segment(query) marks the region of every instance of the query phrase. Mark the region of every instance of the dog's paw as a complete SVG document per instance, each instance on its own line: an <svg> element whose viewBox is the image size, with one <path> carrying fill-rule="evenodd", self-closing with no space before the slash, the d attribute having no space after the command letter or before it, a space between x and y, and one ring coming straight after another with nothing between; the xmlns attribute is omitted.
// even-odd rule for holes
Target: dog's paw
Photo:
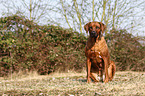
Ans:
<svg viewBox="0 0 145 96"><path fill-rule="evenodd" d="M105 79L104 83L108 83L109 80L107 79Z"/></svg>

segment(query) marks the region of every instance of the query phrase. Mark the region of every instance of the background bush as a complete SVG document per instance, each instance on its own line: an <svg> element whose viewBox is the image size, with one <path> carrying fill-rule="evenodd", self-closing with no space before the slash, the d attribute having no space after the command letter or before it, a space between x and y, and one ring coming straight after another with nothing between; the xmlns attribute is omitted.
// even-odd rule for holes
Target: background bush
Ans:
<svg viewBox="0 0 145 96"><path fill-rule="evenodd" d="M139 43L139 42L141 38L133 36L133 35L129 33L125 30L114 30L116 29L112 30L111 31L109 34L106 34L106 37L105 37L107 41L108 46L110 50L111 56L114 60L117 66L117 70L127 70L140 71L144 71L145 69L145 47L144 45Z"/></svg>
<svg viewBox="0 0 145 96"><path fill-rule="evenodd" d="M9 71L30 70L36 70L41 74L47 74L56 70L61 70L65 71L70 70L74 70L81 71L82 67L85 65L84 46L85 48L86 37L82 34L77 33L79 32L74 32L70 29L64 29L60 27L51 25L40 26L36 24L32 21L30 21L23 17L15 16L9 16L11 17L7 17L1 18L1 33L0 31L1 36L0 38L3 42L0 42L1 50L1 55L0 70L1 76L2 76L11 72ZM9 53L9 55L7 54L5 53Z"/></svg>
<svg viewBox="0 0 145 96"><path fill-rule="evenodd" d="M82 71L85 68L86 64L86 60L84 52L84 50L87 38L84 34L81 34L70 29L64 29L58 26L48 25L41 26L37 24L32 21L30 21L24 17L20 17L16 15L13 16L5 17L0 18L0 41L1 39L0 46L0 76L8 75L8 74L13 72L17 72L21 70L26 71L30 71L37 70L39 74L48 74L57 70L63 71L74 70L78 72ZM109 49L110 49L111 57L116 63L117 67L117 70L137 70L144 71L145 69L144 65L145 63L145 57L144 59L145 51L144 53L145 47L141 45L138 41L138 38L137 38L130 34L125 30L113 30L108 34L106 34L105 38L106 38Z"/></svg>

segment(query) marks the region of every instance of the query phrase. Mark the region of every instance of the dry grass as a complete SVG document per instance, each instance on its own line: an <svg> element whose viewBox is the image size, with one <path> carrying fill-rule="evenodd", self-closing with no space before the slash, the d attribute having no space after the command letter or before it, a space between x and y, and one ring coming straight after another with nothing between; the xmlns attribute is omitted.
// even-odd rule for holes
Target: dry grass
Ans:
<svg viewBox="0 0 145 96"><path fill-rule="evenodd" d="M86 73L77 73L73 72L67 73L58 73L47 75L38 75L35 71L34 73L30 73L26 75L20 73L16 74L13 74L12 76L5 78L0 78L0 95L5 95L3 96L12 95L32 95L37 96L35 95L48 96L46 95L53 96L78 96L84 96L89 95L87 96L106 95L116 95L145 95L145 73L141 72L134 72L129 71L125 72L117 72L115 76L114 80L106 84L102 83L93 83L87 84L86 81Z"/></svg>

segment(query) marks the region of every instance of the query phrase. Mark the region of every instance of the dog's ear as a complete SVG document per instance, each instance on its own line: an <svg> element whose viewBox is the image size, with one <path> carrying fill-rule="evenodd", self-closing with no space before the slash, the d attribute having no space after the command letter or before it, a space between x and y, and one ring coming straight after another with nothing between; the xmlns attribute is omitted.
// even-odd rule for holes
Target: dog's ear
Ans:
<svg viewBox="0 0 145 96"><path fill-rule="evenodd" d="M102 31L102 33L105 31L106 27L106 25L101 22L99 22L101 31Z"/></svg>
<svg viewBox="0 0 145 96"><path fill-rule="evenodd" d="M85 25L84 26L85 31L86 29L86 33L88 33L89 29L89 26L88 25L92 22L90 22Z"/></svg>

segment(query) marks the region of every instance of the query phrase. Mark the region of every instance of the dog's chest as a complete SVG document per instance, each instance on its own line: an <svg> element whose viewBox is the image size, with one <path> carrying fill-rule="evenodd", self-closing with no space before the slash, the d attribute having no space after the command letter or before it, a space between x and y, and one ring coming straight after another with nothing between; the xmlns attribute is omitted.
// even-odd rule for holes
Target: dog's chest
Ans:
<svg viewBox="0 0 145 96"><path fill-rule="evenodd" d="M102 40L94 43L90 43L86 46L88 46L87 50L88 48L87 52L86 52L88 57L90 57L90 58L94 63L97 62L99 63L102 62L103 56L107 47L106 48L106 43L103 37Z"/></svg>
<svg viewBox="0 0 145 96"><path fill-rule="evenodd" d="M102 63L102 58L101 51L98 44L96 44L91 48L89 54L90 52L90 57L92 60L92 61L96 62L95 61L100 63L101 61Z"/></svg>

